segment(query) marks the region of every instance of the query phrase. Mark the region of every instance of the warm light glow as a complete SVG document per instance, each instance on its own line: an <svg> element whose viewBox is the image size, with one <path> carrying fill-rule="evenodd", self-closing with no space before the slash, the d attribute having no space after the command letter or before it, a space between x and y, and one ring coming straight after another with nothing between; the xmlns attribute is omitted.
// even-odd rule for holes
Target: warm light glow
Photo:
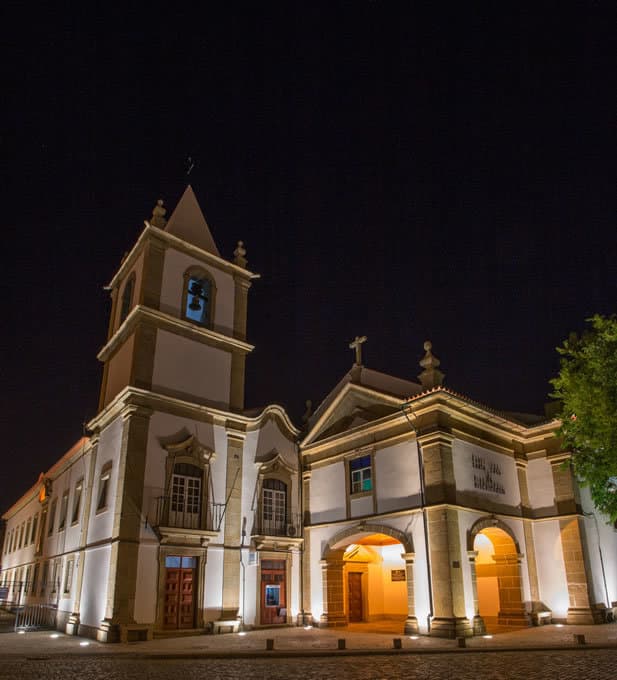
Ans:
<svg viewBox="0 0 617 680"><path fill-rule="evenodd" d="M420 637L416 635L412 635L408 637L412 640L416 640Z"/></svg>
<svg viewBox="0 0 617 680"><path fill-rule="evenodd" d="M311 625L306 625L305 627L304 625L304 630L310 630L314 627Z"/></svg>
<svg viewBox="0 0 617 680"><path fill-rule="evenodd" d="M40 489L39 492L39 502L42 503L46 500L47 497L46 488L45 484L43 484Z"/></svg>
<svg viewBox="0 0 617 680"><path fill-rule="evenodd" d="M560 628L563 627L563 624L556 624L556 627Z"/></svg>
<svg viewBox="0 0 617 680"><path fill-rule="evenodd" d="M19 634L25 634L25 631L24 630L20 630L16 632Z"/></svg>
<svg viewBox="0 0 617 680"><path fill-rule="evenodd" d="M51 638L55 639L60 637L58 633L54 633L50 635L50 639Z"/></svg>
<svg viewBox="0 0 617 680"><path fill-rule="evenodd" d="M482 636L485 639L492 639L493 637L493 636L489 634L486 634Z"/></svg>
<svg viewBox="0 0 617 680"><path fill-rule="evenodd" d="M245 636L246 634L246 632L245 631L242 631L238 632L238 635L241 636Z"/></svg>
<svg viewBox="0 0 617 680"><path fill-rule="evenodd" d="M89 646L90 644L90 642L86 641L82 641L78 644L80 644L80 646Z"/></svg>

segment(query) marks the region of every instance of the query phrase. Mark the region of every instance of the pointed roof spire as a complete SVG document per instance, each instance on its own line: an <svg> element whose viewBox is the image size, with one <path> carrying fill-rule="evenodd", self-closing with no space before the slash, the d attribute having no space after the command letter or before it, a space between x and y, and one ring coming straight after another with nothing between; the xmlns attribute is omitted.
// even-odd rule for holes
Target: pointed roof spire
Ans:
<svg viewBox="0 0 617 680"><path fill-rule="evenodd" d="M438 386L441 386L445 375L438 368L440 364L439 359L432 354L432 344L428 339L424 344L425 355L419 362L420 366L424 369L418 376L423 388L426 389L431 389Z"/></svg>
<svg viewBox="0 0 617 680"><path fill-rule="evenodd" d="M220 255L209 228L191 186L188 185L164 228L167 232L219 257Z"/></svg>

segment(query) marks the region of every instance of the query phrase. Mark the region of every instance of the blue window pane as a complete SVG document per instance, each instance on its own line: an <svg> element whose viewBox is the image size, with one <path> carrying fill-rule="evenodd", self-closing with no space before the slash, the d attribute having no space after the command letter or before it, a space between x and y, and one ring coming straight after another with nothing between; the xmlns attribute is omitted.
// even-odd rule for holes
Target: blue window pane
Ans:
<svg viewBox="0 0 617 680"><path fill-rule="evenodd" d="M280 586L276 585L265 585L265 602L266 606L278 607L280 602Z"/></svg>
<svg viewBox="0 0 617 680"><path fill-rule="evenodd" d="M359 470L365 468L370 467L370 455L366 455L358 458L353 459L350 463L350 468L353 472L353 470Z"/></svg>
<svg viewBox="0 0 617 680"><path fill-rule="evenodd" d="M177 556L167 556L165 560L165 564L166 568L180 568L181 564L181 557Z"/></svg>
<svg viewBox="0 0 617 680"><path fill-rule="evenodd" d="M206 325L210 322L208 317L210 306L211 282L207 279L200 279L195 277L191 277L188 284L185 313L186 318L201 325Z"/></svg>
<svg viewBox="0 0 617 680"><path fill-rule="evenodd" d="M182 568L195 568L196 566L196 558L194 557L183 557L182 560Z"/></svg>

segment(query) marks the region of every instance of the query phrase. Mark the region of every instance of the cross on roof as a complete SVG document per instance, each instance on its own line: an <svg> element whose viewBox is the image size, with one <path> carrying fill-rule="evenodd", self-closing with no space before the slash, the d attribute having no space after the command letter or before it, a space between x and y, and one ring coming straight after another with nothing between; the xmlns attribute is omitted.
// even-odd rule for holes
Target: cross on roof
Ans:
<svg viewBox="0 0 617 680"><path fill-rule="evenodd" d="M367 341L367 336L356 336L354 340L349 344L349 348L355 350L355 365L360 366L362 365L362 344Z"/></svg>

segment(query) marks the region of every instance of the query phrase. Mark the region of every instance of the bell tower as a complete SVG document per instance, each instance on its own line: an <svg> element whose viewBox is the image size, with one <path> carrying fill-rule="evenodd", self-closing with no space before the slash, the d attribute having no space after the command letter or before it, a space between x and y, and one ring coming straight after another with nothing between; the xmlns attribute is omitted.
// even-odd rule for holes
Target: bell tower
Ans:
<svg viewBox="0 0 617 680"><path fill-rule="evenodd" d="M240 241L230 262L222 258L192 189L189 185L168 220L162 199L157 202L152 215L131 251L127 254L109 285L112 301L107 342L97 356L105 364L98 410L105 409L127 386L197 404L238 412L244 408L244 377L246 356L253 348L246 340L247 301L251 280L259 277L247 269L246 250Z"/></svg>

